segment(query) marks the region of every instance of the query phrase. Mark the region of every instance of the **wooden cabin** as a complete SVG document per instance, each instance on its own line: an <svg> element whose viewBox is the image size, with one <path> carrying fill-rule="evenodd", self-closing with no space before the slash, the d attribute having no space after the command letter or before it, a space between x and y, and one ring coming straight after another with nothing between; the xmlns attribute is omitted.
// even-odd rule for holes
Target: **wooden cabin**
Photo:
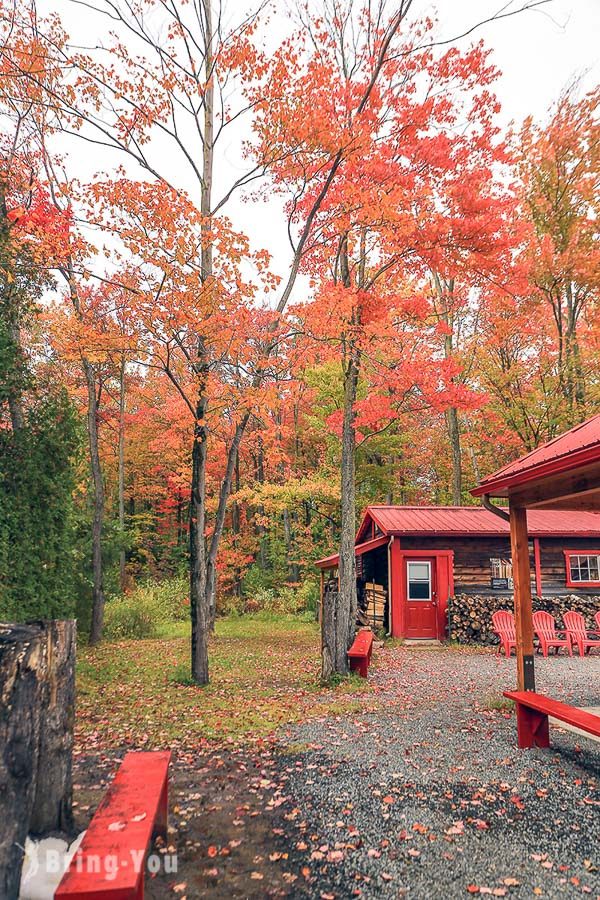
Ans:
<svg viewBox="0 0 600 900"><path fill-rule="evenodd" d="M513 590L509 523L485 509L477 507L424 507L368 506L356 536L357 586L360 604L370 621L395 637L414 639L442 639L446 636L448 599L459 594L506 595L508 605L512 602ZM528 523L533 593L539 596L558 596L568 594L600 595L600 513L541 509L528 511ZM319 560L322 591L337 588L338 554Z"/></svg>

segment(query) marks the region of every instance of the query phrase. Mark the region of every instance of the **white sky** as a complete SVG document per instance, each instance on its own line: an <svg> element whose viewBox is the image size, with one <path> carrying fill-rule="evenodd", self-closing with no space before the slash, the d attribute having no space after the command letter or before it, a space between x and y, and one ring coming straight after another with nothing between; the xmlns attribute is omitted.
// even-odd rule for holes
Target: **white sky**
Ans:
<svg viewBox="0 0 600 900"><path fill-rule="evenodd" d="M461 46L482 38L493 51L492 60L502 73L495 89L502 106L500 124L505 126L513 120L518 122L530 114L541 121L560 93L574 77L581 76L586 90L597 84L600 67L600 0L552 0L538 10L484 25L462 41ZM286 272L291 254L285 233L285 224L280 201L271 199L267 202L248 204L235 199L225 210L236 227L250 235L256 247L265 246L273 255L273 268L280 276ZM425 0L415 0L411 13L416 17L438 11L440 38L453 38L498 11L506 0L438 0L437 4ZM93 43L97 35L97 22L86 9L67 0L42 0L39 6L59 11L74 43ZM219 161L222 168L220 176L224 183L231 183L231 173L239 174L239 149L234 144L238 134ZM106 167L106 156L87 146L85 150L86 165L96 170ZM269 44L277 41L277 29L281 28L282 36L289 28L289 19L284 15L270 23ZM512 7L520 6L523 0L512 0ZM236 9L240 0L229 0ZM82 159L80 143L77 156Z"/></svg>
<svg viewBox="0 0 600 900"><path fill-rule="evenodd" d="M502 107L500 121L503 126L531 115L543 121L547 111L574 76L583 76L583 84L587 90L599 82L600 70L600 0L553 0L546 7L485 25L460 43L465 47L474 40L484 39L493 52L492 61L503 72L495 88ZM430 13L437 10L440 36L451 38L460 34L497 11L503 4L502 0L439 0L435 3L417 0L416 12ZM255 234L258 225L268 237L266 245L273 255L274 268L280 274L284 273L290 256L289 247L282 232L282 220L279 208L275 216L273 206L250 210L246 204L236 203L228 211L249 234Z"/></svg>

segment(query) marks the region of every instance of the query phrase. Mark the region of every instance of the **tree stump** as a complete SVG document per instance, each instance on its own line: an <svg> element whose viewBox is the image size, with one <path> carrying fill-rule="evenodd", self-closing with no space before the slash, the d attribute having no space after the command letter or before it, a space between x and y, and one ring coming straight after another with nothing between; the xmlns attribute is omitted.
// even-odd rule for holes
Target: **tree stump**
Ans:
<svg viewBox="0 0 600 900"><path fill-rule="evenodd" d="M18 898L23 851L27 834L71 830L72 773L71 768L73 735L74 699L75 622L40 622L23 625L0 625L0 896L9 900Z"/></svg>

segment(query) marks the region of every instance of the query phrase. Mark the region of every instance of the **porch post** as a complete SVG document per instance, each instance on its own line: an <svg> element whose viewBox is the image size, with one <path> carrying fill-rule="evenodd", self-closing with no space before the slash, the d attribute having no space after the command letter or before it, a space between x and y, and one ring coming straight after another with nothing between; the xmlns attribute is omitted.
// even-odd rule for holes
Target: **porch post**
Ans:
<svg viewBox="0 0 600 900"><path fill-rule="evenodd" d="M531 581L526 508L514 505L509 500L512 565L514 585L514 603L516 634L517 679L517 690L535 690Z"/></svg>
<svg viewBox="0 0 600 900"><path fill-rule="evenodd" d="M541 598L543 589L542 584L541 557L540 542L539 538L534 538L533 542L534 548L535 573L536 595Z"/></svg>

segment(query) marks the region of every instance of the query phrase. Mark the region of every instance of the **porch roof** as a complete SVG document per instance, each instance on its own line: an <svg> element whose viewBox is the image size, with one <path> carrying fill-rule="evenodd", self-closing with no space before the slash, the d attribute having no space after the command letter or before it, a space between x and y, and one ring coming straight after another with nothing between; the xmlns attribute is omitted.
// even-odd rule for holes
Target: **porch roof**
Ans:
<svg viewBox="0 0 600 900"><path fill-rule="evenodd" d="M385 535L374 539L355 545L355 556L359 556L385 545L389 542L389 537ZM335 568L339 563L339 553L317 561L316 566L322 569Z"/></svg>
<svg viewBox="0 0 600 900"><path fill-rule="evenodd" d="M581 424L562 434L524 456L510 463L486 478L475 488L470 491L475 496L487 495L497 497L507 497L518 490L524 490L532 483L569 474L575 475L578 470L587 470L590 465L600 462L600 413Z"/></svg>

